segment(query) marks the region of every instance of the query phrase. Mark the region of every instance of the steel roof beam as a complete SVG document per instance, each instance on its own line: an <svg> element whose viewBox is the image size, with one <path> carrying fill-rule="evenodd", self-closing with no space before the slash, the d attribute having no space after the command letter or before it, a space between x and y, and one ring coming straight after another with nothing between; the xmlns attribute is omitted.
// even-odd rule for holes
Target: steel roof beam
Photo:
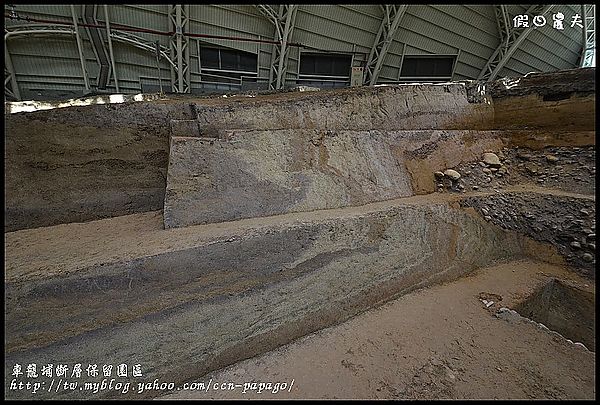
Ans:
<svg viewBox="0 0 600 405"><path fill-rule="evenodd" d="M21 99L18 83L16 78L16 74L13 66L11 56L6 45L6 36L5 39L5 83L4 81L5 101L7 96L8 96L17 100L20 101Z"/></svg>
<svg viewBox="0 0 600 405"><path fill-rule="evenodd" d="M376 84L380 72L386 55L402 19L408 7L407 5L386 5L383 7L384 15L381 24L368 58L365 70L365 82L372 86Z"/></svg>
<svg viewBox="0 0 600 405"><path fill-rule="evenodd" d="M25 35L37 35L46 36L61 35L65 34L70 35L76 35L73 27L42 25L21 26L17 29L6 31L5 36L5 49L7 39L14 36ZM114 41L125 43L155 54L155 43L140 37L128 33L118 32L120 33L111 32L111 37ZM170 66L176 66L167 53L168 48L160 45L160 56L168 62Z"/></svg>
<svg viewBox="0 0 600 405"><path fill-rule="evenodd" d="M99 28L90 28L86 27L85 29L88 35L94 53L97 61L100 68L97 80L97 87L100 91L106 89L110 74L110 70L108 54L103 40L101 36ZM84 4L83 7L84 12L82 14L83 21L87 24L98 24L96 19L97 5L88 5Z"/></svg>
<svg viewBox="0 0 600 405"><path fill-rule="evenodd" d="M500 27L500 43L480 73L477 79L490 81L494 80L500 71L531 32L536 28L533 24L521 31L517 29L512 28L510 19L504 5L496 8L496 12L497 22ZM556 5L533 5L524 13L527 15L543 15L550 11Z"/></svg>
<svg viewBox="0 0 600 405"><path fill-rule="evenodd" d="M109 20L108 6L104 4L104 12L105 16L106 28L107 37L109 48L109 54L111 62L113 79L114 79L115 87L117 92L120 92L117 75L116 68L116 62L115 62L113 49L111 36L111 32Z"/></svg>
<svg viewBox="0 0 600 405"><path fill-rule="evenodd" d="M579 67L595 67L595 5L581 5L583 24L583 43Z"/></svg>
<svg viewBox="0 0 600 405"><path fill-rule="evenodd" d="M279 44L273 44L271 59L271 67L269 75L269 87L272 89L282 89L285 85L285 78L287 70L289 51L288 43L292 37L293 30L295 26L296 13L298 9L298 5L280 5L277 14L269 5L257 5L256 8L274 25L275 29L274 39Z"/></svg>
<svg viewBox="0 0 600 405"><path fill-rule="evenodd" d="M190 93L190 74L189 42L187 36L183 35L189 20L189 5L175 5L169 7L169 20L174 34L170 39L169 43L171 58L176 62L176 66L171 68L172 90L177 93Z"/></svg>
<svg viewBox="0 0 600 405"><path fill-rule="evenodd" d="M85 88L88 92L90 89L90 87L86 67L85 58L83 52L83 47L81 38L79 32L78 26L77 17L74 5L70 5L76 38L78 49L79 56L81 65L84 82Z"/></svg>

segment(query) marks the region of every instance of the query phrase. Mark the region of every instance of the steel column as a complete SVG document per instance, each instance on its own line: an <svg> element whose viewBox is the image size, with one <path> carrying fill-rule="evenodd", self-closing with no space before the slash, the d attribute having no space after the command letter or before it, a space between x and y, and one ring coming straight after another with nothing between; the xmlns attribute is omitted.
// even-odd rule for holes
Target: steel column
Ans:
<svg viewBox="0 0 600 405"><path fill-rule="evenodd" d="M381 70L386 55L402 19L408 7L407 5L385 5L383 8L384 15L377 35L368 57L365 70L365 78L364 82L371 86L375 85Z"/></svg>
<svg viewBox="0 0 600 405"><path fill-rule="evenodd" d="M109 48L109 55L111 60L112 72L113 78L115 83L116 91L120 92L117 75L112 43L110 25L109 21L108 6L104 4L104 9L106 24L107 36Z"/></svg>
<svg viewBox="0 0 600 405"><path fill-rule="evenodd" d="M5 99L7 94L8 95L14 98L19 102L21 98L15 71L13 66L11 57L7 47L6 36L5 37L5 81L4 85L5 93ZM10 87L7 86L10 82Z"/></svg>
<svg viewBox="0 0 600 405"><path fill-rule="evenodd" d="M298 5L280 5L278 14L268 5L258 5L257 9L274 25L275 29L274 40L280 44L273 44L271 59L271 67L269 75L269 87L272 89L279 89L285 87L285 80L287 69L289 53L288 41L289 43L295 26L295 21Z"/></svg>
<svg viewBox="0 0 600 405"><path fill-rule="evenodd" d="M171 68L172 90L178 93L190 93L189 46L188 37L183 35L188 23L189 5L175 5L169 7L169 18L174 35L170 39L169 43L171 52L171 58L176 62L176 66Z"/></svg>
<svg viewBox="0 0 600 405"><path fill-rule="evenodd" d="M520 31L511 27L511 22L503 5L496 9L497 23L501 28L500 33L500 43L478 76L478 80L485 80L490 81L494 80L500 71L510 59L519 46L536 27L532 24L524 30ZM525 14L530 15L541 15L545 14L555 7L554 5L533 5L527 10Z"/></svg>
<svg viewBox="0 0 600 405"><path fill-rule="evenodd" d="M86 90L89 91L90 87L86 69L82 43L78 28L77 17L74 5L70 5L73 20L77 43L79 55L80 60L81 64L85 87Z"/></svg>
<svg viewBox="0 0 600 405"><path fill-rule="evenodd" d="M595 5L581 5L583 24L583 43L579 67L595 67Z"/></svg>

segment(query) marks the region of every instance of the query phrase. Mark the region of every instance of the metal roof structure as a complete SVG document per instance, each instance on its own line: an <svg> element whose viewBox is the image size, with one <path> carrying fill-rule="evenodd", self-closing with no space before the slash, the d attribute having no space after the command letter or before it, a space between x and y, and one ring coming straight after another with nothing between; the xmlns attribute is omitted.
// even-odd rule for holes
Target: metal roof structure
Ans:
<svg viewBox="0 0 600 405"><path fill-rule="evenodd" d="M5 100L47 99L98 93L136 93L163 90L178 93L196 93L212 89L216 91L243 90L251 87L275 89L299 85L311 80L301 76L300 63L303 54L350 55L351 67L359 69L362 85L402 82L402 66L408 58L418 56L450 56L454 60L449 80L491 79L519 76L532 72L547 72L584 66L595 66L595 5L226 5L27 5L5 5ZM225 69L209 69L201 64L202 47L214 47L250 53L256 56L256 70L252 72L230 72ZM518 15L527 15L527 26L514 27ZM322 82L336 78L321 77Z"/></svg>

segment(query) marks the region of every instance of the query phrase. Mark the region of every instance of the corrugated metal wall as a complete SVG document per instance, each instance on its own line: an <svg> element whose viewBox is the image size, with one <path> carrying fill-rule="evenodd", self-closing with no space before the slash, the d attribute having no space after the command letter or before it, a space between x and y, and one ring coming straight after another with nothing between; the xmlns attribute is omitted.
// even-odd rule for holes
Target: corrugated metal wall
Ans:
<svg viewBox="0 0 600 405"><path fill-rule="evenodd" d="M385 59L378 82L393 82L398 80L403 48L406 55L440 54L458 55L453 80L475 79L498 45L499 38L493 5L410 5L406 12ZM365 62L378 32L383 14L380 5L299 5L292 41L324 51L341 52L354 55L353 64L358 67ZM19 36L8 40L8 47L23 97L35 97L47 90L68 90L83 93L84 85L75 36L67 33L53 36ZM533 31L500 72L500 76L517 76L533 71L550 71L575 67L581 52L582 36L580 28L571 28L569 22L572 15L580 12L580 6L558 5L549 14L560 11L565 15L565 30L561 31L552 28L550 15L550 25ZM190 5L187 31L197 33L274 40L274 26L252 5ZM117 73L122 93L140 92L143 84L158 85L158 72L155 53L150 50L142 50L123 42L113 41ZM108 10L110 23L164 31L171 30L168 14L168 5L109 5ZM267 79L269 75L272 45L226 40L204 39L189 39L192 90L199 88L200 78L198 64L197 41L207 46L216 45L258 54L258 76ZM16 5L15 12L37 17L72 21L70 5ZM80 29L90 84L95 86L99 69L90 41L84 29ZM286 85L295 85L301 53L299 48L290 48ZM171 77L169 64L161 58L160 65L163 86L169 90ZM158 40L162 46L168 47L169 37L145 33L134 34L151 42ZM524 12L527 6L511 5L507 7L511 16ZM15 21L5 18L7 28L28 25L22 21ZM97 19L104 22L104 7L98 6ZM116 91L111 76L108 91ZM82 5L75 5L78 15L82 15ZM5 12L10 12L11 8L5 5Z"/></svg>

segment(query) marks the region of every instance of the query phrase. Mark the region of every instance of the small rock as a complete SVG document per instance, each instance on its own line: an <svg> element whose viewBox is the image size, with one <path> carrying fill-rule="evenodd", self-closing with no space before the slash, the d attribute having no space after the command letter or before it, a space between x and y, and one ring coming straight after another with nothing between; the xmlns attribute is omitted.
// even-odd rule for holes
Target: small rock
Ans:
<svg viewBox="0 0 600 405"><path fill-rule="evenodd" d="M589 216L589 211L585 209L580 209L579 213L580 212L582 214L587 216L588 214Z"/></svg>
<svg viewBox="0 0 600 405"><path fill-rule="evenodd" d="M559 159L559 158L553 155L546 155L545 157L548 162L551 163L556 163Z"/></svg>
<svg viewBox="0 0 600 405"><path fill-rule="evenodd" d="M483 159L482 157L483 162L489 166L498 168L502 166L502 165L499 158L496 154L487 152L489 153L483 153Z"/></svg>
<svg viewBox="0 0 600 405"><path fill-rule="evenodd" d="M517 156L517 158L524 160L529 160L533 157L532 156L531 154L522 153L518 153Z"/></svg>
<svg viewBox="0 0 600 405"><path fill-rule="evenodd" d="M484 218L486 221L490 221L492 219L491 216L487 215L489 216L484 216Z"/></svg>
<svg viewBox="0 0 600 405"><path fill-rule="evenodd" d="M525 167L526 171L530 174L532 175L536 175L538 172L538 168L535 166L531 164L527 164Z"/></svg>
<svg viewBox="0 0 600 405"><path fill-rule="evenodd" d="M487 174L490 174L491 172L492 171L488 168L483 168L483 169L482 171Z"/></svg>
<svg viewBox="0 0 600 405"><path fill-rule="evenodd" d="M437 172L434 172L434 176L439 179L443 178L444 176L445 175L441 172L439 171L435 171Z"/></svg>
<svg viewBox="0 0 600 405"><path fill-rule="evenodd" d="M570 246L575 249L577 249L581 248L581 244L579 242L575 241L574 241L570 243Z"/></svg>
<svg viewBox="0 0 600 405"><path fill-rule="evenodd" d="M459 184L458 187L461 191L462 190L465 188L463 184Z"/></svg>
<svg viewBox="0 0 600 405"><path fill-rule="evenodd" d="M475 185L475 186L472 187L473 190L478 190L479 188L479 187Z"/></svg>
<svg viewBox="0 0 600 405"><path fill-rule="evenodd" d="M450 169L448 169L443 172L443 175L449 178L454 181L460 179L461 175L457 171Z"/></svg>
<svg viewBox="0 0 600 405"><path fill-rule="evenodd" d="M590 250L595 251L595 243L588 243L587 246Z"/></svg>
<svg viewBox="0 0 600 405"><path fill-rule="evenodd" d="M582 255L582 259L587 262L592 262L593 260L593 256L589 253L585 253Z"/></svg>

